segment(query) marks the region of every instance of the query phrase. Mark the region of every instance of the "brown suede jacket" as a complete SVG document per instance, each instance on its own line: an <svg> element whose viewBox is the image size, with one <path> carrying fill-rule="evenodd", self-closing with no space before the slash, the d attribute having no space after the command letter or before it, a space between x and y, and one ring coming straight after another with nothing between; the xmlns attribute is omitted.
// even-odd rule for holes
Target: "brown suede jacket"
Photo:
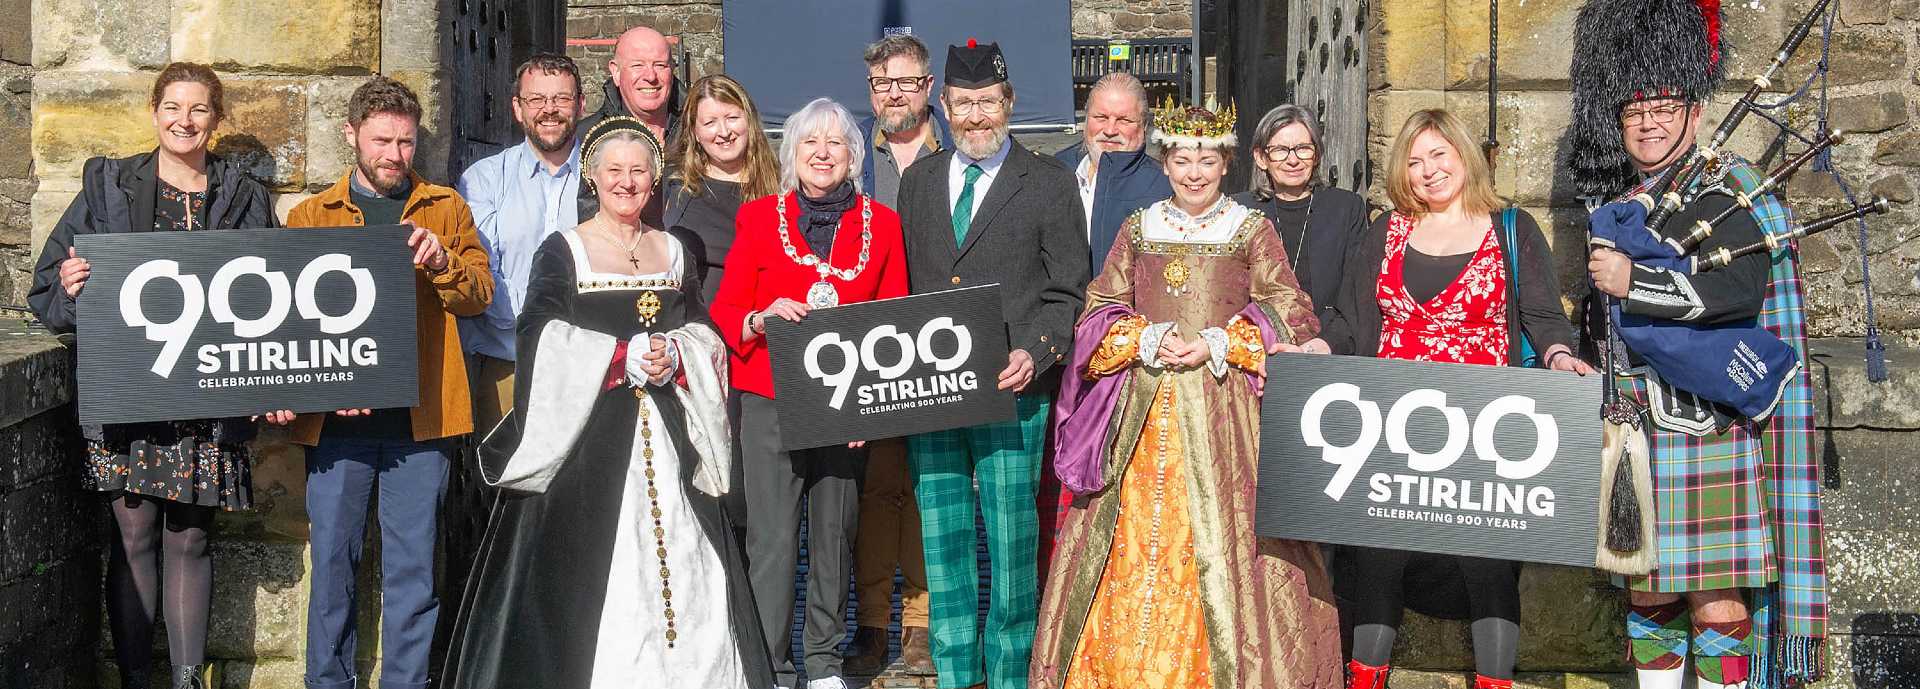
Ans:
<svg viewBox="0 0 1920 689"><path fill-rule="evenodd" d="M470 433L473 427L468 380L456 325L456 317L481 315L490 301L494 287L488 256L480 243L470 208L452 188L435 185L414 173L413 188L401 217L435 233L450 257L446 270L436 275L416 265L418 376L420 403L410 411L413 439L423 441ZM349 176L345 176L325 191L298 204L289 213L286 224L289 228L363 226L363 214L351 201ZM304 445L317 445L327 413L300 414L291 427L294 442Z"/></svg>

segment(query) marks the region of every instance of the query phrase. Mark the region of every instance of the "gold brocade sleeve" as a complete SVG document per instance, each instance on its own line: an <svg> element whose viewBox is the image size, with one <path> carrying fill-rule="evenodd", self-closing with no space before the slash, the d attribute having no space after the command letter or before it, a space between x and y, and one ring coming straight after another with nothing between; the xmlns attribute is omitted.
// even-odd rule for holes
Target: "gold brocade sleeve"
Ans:
<svg viewBox="0 0 1920 689"><path fill-rule="evenodd" d="M1133 275L1134 247L1131 239L1137 231L1141 217L1141 212L1136 212L1123 223L1101 270L1087 287L1085 309L1082 316L1102 306L1109 304L1119 304L1131 310L1135 310Z"/></svg>
<svg viewBox="0 0 1920 689"><path fill-rule="evenodd" d="M1225 328L1229 342L1226 361L1229 365L1257 375L1264 373L1264 362L1266 351L1259 328L1253 322L1243 319L1236 319Z"/></svg>
<svg viewBox="0 0 1920 689"><path fill-rule="evenodd" d="M1265 313L1276 330L1279 341L1298 345L1318 335L1320 327L1311 299L1300 286L1283 243L1268 220L1260 219L1263 227L1251 233L1247 248L1252 275L1251 298Z"/></svg>
<svg viewBox="0 0 1920 689"><path fill-rule="evenodd" d="M1123 318L1113 324L1090 359L1085 376L1086 380L1092 380L1121 371L1138 360L1141 334L1151 323L1143 317L1135 315Z"/></svg>

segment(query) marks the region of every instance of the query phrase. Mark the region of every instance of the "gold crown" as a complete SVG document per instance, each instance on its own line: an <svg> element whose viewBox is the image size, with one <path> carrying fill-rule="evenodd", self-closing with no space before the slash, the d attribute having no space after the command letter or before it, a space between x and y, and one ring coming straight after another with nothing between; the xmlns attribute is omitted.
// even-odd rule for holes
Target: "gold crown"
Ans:
<svg viewBox="0 0 1920 689"><path fill-rule="evenodd" d="M1169 97L1153 111L1155 138L1163 142L1182 141L1203 142L1214 145L1225 144L1230 146L1237 122L1236 108L1230 103L1224 110L1215 111L1209 108L1195 107L1180 107Z"/></svg>

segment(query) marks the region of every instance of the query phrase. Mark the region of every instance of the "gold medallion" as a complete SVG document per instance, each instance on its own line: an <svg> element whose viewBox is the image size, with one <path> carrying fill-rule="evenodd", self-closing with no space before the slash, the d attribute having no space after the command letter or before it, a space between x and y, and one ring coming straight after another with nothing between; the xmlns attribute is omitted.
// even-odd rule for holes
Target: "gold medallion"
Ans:
<svg viewBox="0 0 1920 689"><path fill-rule="evenodd" d="M644 292L636 301L636 310L644 325L652 326L662 307L662 303L654 291L650 290Z"/></svg>
<svg viewBox="0 0 1920 689"><path fill-rule="evenodd" d="M1190 268L1181 260L1173 260L1167 264L1163 270L1163 276L1167 284L1166 289L1169 294L1177 296L1185 293L1185 288L1190 276Z"/></svg>

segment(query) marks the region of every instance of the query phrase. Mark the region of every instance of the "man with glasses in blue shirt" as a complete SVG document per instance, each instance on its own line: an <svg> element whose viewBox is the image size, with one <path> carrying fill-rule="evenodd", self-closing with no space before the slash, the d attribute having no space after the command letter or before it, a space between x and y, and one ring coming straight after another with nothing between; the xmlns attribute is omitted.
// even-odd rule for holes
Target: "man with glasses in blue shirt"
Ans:
<svg viewBox="0 0 1920 689"><path fill-rule="evenodd" d="M576 226L580 155L577 127L583 110L577 64L564 55L539 52L520 65L516 72L512 111L525 134L525 142L473 163L459 178L456 188L472 209L481 243L490 258L497 295L482 315L459 319L462 346L468 356L476 433L484 437L512 407L515 353L515 323L525 298L534 252L549 234Z"/></svg>

